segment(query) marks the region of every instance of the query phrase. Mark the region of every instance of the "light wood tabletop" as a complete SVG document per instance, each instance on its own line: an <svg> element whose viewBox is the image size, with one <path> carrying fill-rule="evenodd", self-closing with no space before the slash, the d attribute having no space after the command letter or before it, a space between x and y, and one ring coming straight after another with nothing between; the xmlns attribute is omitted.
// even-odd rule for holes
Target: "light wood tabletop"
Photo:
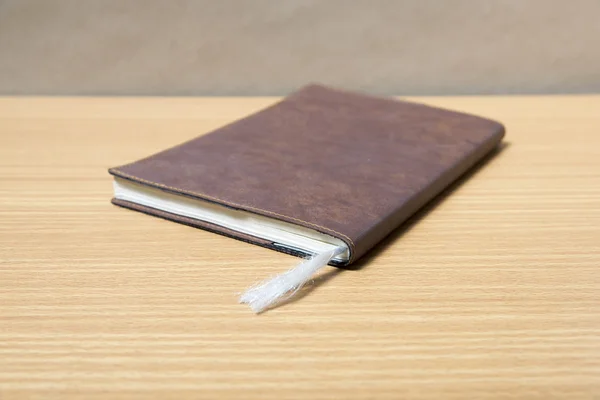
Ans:
<svg viewBox="0 0 600 400"><path fill-rule="evenodd" d="M239 293L260 279L286 270L297 262L297 258L111 205L112 185L107 168L132 161L184 141L273 103L276 98L0 98L0 398L156 398L365 399L600 398L600 96L522 97L428 97L413 100L495 118L508 127L503 149L371 253L359 270L346 271L328 267L292 301L258 316L236 301Z"/></svg>

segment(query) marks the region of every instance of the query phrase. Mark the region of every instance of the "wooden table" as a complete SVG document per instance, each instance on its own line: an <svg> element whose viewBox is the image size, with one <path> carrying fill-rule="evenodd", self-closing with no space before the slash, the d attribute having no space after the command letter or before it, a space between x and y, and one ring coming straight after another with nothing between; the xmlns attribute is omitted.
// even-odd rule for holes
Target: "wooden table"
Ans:
<svg viewBox="0 0 600 400"><path fill-rule="evenodd" d="M258 316L237 302L237 294L261 278L286 270L297 259L245 243L112 206L108 167L137 159L205 132L274 102L274 98L0 98L0 398L190 398L330 399L396 398L459 399L506 398L599 398L600 394L600 96L486 97L422 98L418 101L489 116L507 124L506 148L429 210L374 251L365 266L356 272L328 268L297 300Z"/></svg>

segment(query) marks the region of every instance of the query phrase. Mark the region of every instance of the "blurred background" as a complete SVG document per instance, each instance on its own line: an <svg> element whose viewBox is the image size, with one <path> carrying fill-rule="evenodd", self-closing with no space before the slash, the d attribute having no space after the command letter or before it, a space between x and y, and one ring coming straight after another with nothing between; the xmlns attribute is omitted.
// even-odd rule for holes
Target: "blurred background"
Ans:
<svg viewBox="0 0 600 400"><path fill-rule="evenodd" d="M549 0L254 0L0 0L0 95L282 95L311 81L372 93L405 95L579 93L600 92L600 0L553 1Z"/></svg>

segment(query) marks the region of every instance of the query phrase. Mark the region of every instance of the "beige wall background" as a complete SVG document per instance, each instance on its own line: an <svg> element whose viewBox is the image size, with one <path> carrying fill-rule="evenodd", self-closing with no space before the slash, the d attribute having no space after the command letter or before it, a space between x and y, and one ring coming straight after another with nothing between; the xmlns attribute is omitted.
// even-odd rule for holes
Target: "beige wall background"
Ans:
<svg viewBox="0 0 600 400"><path fill-rule="evenodd" d="M213 0L160 1L156 0L0 0L0 94L114 94L175 95L284 94L308 82L320 82L347 88L385 94L574 93L583 92L600 92L600 0L452 0L448 1L406 0L389 1L313 0Z"/></svg>

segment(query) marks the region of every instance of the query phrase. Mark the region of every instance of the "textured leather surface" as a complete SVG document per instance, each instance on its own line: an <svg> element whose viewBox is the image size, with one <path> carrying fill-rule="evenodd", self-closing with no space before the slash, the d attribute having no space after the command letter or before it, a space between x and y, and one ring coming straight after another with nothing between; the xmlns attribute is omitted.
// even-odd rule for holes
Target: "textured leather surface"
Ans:
<svg viewBox="0 0 600 400"><path fill-rule="evenodd" d="M504 128L500 123L487 119L418 104L346 92L318 85L309 85L270 107L185 143L138 161L108 170L111 174L165 190L196 197L305 226L336 237L347 243L351 251L350 264L359 258L496 146L504 134ZM236 233L221 231L231 236ZM249 241L253 238L239 238Z"/></svg>

